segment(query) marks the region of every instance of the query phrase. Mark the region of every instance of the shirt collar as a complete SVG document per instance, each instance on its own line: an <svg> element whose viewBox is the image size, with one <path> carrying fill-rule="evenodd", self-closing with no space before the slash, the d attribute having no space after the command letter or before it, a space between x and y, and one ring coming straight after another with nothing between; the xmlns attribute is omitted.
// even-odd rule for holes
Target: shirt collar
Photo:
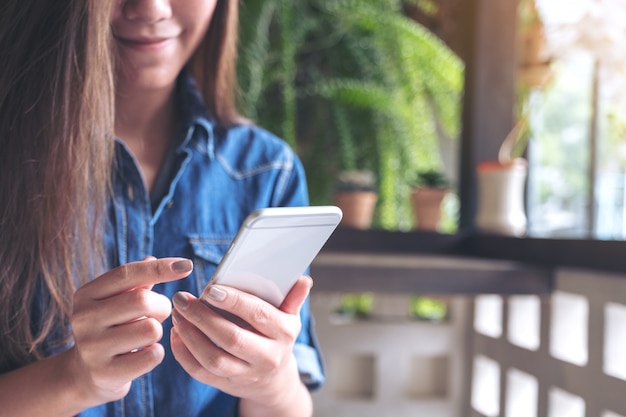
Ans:
<svg viewBox="0 0 626 417"><path fill-rule="evenodd" d="M215 123L214 119L208 112L203 98L198 90L195 81L188 72L187 70L183 70L177 80L177 101L179 105L180 113L180 134L182 138L176 151L181 152L185 148L195 148L212 159L214 156L214 143ZM195 133L198 128L203 130L202 134Z"/></svg>

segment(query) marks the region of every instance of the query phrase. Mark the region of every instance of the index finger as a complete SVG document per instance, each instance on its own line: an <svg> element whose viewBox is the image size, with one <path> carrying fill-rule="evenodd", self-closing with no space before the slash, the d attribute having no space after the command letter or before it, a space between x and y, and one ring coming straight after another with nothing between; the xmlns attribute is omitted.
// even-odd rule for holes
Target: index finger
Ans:
<svg viewBox="0 0 626 417"><path fill-rule="evenodd" d="M162 258L160 259L149 259L128 263L115 268L109 271L83 286L81 289L86 296L95 300L105 299L115 295L141 287L149 287L159 283L177 280L185 277L189 275L193 269L193 264L191 260L183 258Z"/></svg>

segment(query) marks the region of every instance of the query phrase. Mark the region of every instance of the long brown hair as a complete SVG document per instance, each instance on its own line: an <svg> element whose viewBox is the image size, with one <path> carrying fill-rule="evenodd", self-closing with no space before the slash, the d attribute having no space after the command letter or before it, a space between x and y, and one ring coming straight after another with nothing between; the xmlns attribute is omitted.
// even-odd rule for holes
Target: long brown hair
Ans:
<svg viewBox="0 0 626 417"><path fill-rule="evenodd" d="M239 9L239 0L218 0L208 31L201 44L192 58L189 66L209 111L221 125L227 126L247 121L238 113L235 94L237 90L236 69Z"/></svg>
<svg viewBox="0 0 626 417"><path fill-rule="evenodd" d="M0 368L14 368L42 357L50 347L50 338L58 345L66 342L73 293L77 285L94 272L102 255L101 221L108 196L113 146L113 80L109 53L109 21L111 2L99 0L66 1L34 0L4 0L0 12L0 182ZM52 337L60 332L62 337Z"/></svg>

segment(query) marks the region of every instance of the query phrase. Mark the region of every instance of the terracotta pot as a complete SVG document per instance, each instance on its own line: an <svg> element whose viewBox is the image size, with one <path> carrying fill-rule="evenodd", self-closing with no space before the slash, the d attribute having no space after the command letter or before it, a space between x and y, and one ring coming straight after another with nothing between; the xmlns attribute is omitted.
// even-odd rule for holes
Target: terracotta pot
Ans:
<svg viewBox="0 0 626 417"><path fill-rule="evenodd" d="M360 229L370 229L374 212L378 197L376 192L370 191L350 191L348 192L339 192L335 194L335 204L343 211L343 215L341 223L342 226L350 227Z"/></svg>
<svg viewBox="0 0 626 417"><path fill-rule="evenodd" d="M514 236L524 236L527 231L527 221L524 202L525 182L527 175L527 164L526 160L519 158L506 163L492 162L484 162L478 165L477 170L478 188L479 194L476 226L480 229L492 233Z"/></svg>
<svg viewBox="0 0 626 417"><path fill-rule="evenodd" d="M439 225L441 218L441 204L449 189L437 188L430 188L424 187L414 189L411 194L411 199L414 211L415 225L416 229L421 230L438 231Z"/></svg>

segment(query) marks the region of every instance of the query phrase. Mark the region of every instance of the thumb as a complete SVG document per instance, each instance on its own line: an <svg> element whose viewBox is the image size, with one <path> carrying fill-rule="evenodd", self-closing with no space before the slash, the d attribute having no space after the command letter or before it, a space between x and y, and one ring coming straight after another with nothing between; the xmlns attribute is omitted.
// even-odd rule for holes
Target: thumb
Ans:
<svg viewBox="0 0 626 417"><path fill-rule="evenodd" d="M309 294L313 284L312 278L303 274L296 282L287 295L284 301L280 306L280 310L286 313L296 315L298 314L304 302Z"/></svg>

